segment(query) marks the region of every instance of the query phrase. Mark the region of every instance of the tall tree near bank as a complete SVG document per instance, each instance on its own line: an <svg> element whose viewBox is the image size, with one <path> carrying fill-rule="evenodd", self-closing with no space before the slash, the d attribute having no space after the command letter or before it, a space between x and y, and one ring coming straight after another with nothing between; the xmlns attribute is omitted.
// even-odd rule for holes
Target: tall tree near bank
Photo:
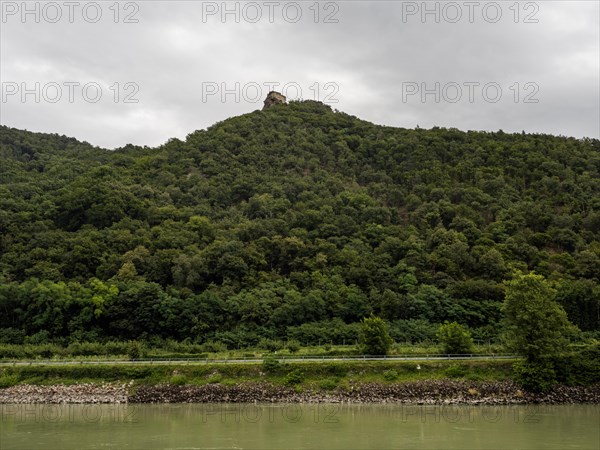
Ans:
<svg viewBox="0 0 600 450"><path fill-rule="evenodd" d="M393 341L389 334L388 326L387 322L380 318L373 315L366 317L361 321L360 340L361 347L363 352L370 355L383 355L387 354Z"/></svg>
<svg viewBox="0 0 600 450"><path fill-rule="evenodd" d="M529 364L541 361L544 357L552 357L564 350L569 342L569 335L577 330L575 326L569 322L566 312L556 300L556 291L551 287L543 276L532 273L528 274L519 274L512 280L506 282L506 293L503 308L507 324L506 335L509 347L518 354L524 356Z"/></svg>

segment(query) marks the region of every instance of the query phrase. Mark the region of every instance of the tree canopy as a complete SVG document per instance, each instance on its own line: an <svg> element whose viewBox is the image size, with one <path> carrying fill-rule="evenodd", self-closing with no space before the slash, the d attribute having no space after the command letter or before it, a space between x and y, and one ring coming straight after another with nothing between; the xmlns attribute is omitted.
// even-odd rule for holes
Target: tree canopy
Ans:
<svg viewBox="0 0 600 450"><path fill-rule="evenodd" d="M295 339L301 342L341 342L356 340L360 320L372 313L389 322L391 336L405 341L433 338L439 325L447 320L467 326L476 340L497 338L506 288L516 298L509 280L515 271L535 271L557 288L556 297L571 320L585 332L597 334L600 326L600 141L546 135L463 131L441 128L415 130L374 125L316 102L295 102L235 117L154 148L128 146L110 151L60 135L36 133L0 126L0 341L44 340L173 339L197 342L220 341L229 346L250 345L264 338Z"/></svg>

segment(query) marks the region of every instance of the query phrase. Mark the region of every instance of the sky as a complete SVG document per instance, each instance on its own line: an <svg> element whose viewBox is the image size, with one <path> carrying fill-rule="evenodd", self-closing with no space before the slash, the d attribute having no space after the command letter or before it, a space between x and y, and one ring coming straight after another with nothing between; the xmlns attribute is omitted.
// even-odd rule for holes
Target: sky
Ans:
<svg viewBox="0 0 600 450"><path fill-rule="evenodd" d="M262 108L264 98L270 90L280 91L290 99L320 100L336 109L378 124L408 128L444 127L471 130L541 133L567 136L600 138L600 9L598 1L459 1L455 2L369 1L253 1L235 2L166 1L26 2L1 0L0 33L0 123L15 128L63 134L106 148L117 148L127 144L157 146L174 137L183 139L190 133L226 119Z"/></svg>

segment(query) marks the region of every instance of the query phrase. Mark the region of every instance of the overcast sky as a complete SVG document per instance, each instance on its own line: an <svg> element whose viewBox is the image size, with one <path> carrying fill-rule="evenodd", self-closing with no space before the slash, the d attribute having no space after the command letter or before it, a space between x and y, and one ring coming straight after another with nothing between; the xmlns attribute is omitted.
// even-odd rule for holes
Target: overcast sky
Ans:
<svg viewBox="0 0 600 450"><path fill-rule="evenodd" d="M1 123L16 128L69 135L111 149L130 143L157 147L172 137L184 138L189 133L225 119L261 108L271 82L291 98L318 99L337 109L376 123L407 128L454 127L465 130L520 131L599 138L600 9L598 1L474 2L340 1L260 2L145 1L113 2L28 2L26 12L21 2L2 1L2 18L0 35Z"/></svg>

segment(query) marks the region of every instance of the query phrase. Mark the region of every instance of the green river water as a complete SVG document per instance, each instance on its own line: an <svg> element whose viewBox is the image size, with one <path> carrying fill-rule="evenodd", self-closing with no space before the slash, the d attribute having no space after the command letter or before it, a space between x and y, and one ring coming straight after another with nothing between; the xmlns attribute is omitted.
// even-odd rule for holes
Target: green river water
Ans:
<svg viewBox="0 0 600 450"><path fill-rule="evenodd" d="M468 406L345 405L331 404L298 405L294 404L163 404L159 405L0 405L0 449L153 449L157 448L184 449L208 448L215 449L359 449L363 448L398 449L600 449L600 407L596 405Z"/></svg>

